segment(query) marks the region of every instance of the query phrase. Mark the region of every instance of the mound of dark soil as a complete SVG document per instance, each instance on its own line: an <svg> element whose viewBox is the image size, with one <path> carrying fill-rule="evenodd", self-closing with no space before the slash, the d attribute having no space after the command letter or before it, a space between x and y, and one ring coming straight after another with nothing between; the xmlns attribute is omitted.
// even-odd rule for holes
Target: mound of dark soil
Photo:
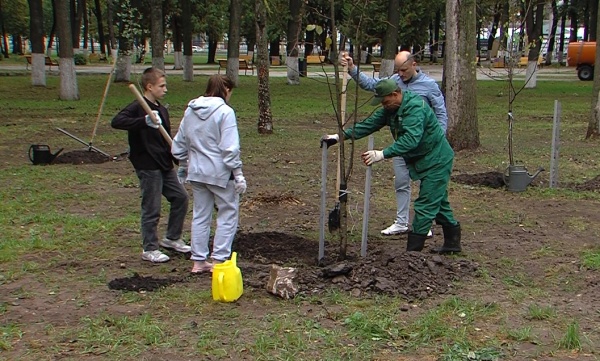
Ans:
<svg viewBox="0 0 600 361"><path fill-rule="evenodd" d="M161 279L148 276L147 277L141 276L136 273L132 277L118 278L111 280L108 284L109 289L118 290L133 291L137 292L144 291L153 291L166 286L185 281L181 278L165 278Z"/></svg>
<svg viewBox="0 0 600 361"><path fill-rule="evenodd" d="M452 181L458 183L476 186L484 186L494 188L501 188L505 186L503 178L503 174L499 172L484 172L486 173L468 174L462 174L451 177Z"/></svg>
<svg viewBox="0 0 600 361"><path fill-rule="evenodd" d="M69 152L60 154L53 162L52 164L98 164L106 162L111 159L100 153L94 151L78 150Z"/></svg>
<svg viewBox="0 0 600 361"><path fill-rule="evenodd" d="M593 191L597 192L600 191L600 175L592 179L582 183L573 183L565 184L564 188L572 189L578 191Z"/></svg>
<svg viewBox="0 0 600 361"><path fill-rule="evenodd" d="M306 294L319 293L329 288L335 288L351 292L352 295L384 294L401 296L407 300L422 299L435 294L449 293L452 289L454 282L474 275L479 265L465 259L414 252L405 252L405 241L396 240L384 243L380 242L369 242L367 256L363 258L358 256L360 252L360 245L348 244L348 257L341 262L327 256L337 254L337 247L326 245L326 258L321 262L324 266L317 266L318 242L294 235L274 232L267 233L238 233L232 249L238 253L238 264L242 271L246 287L264 288L268 280L270 263L298 268L296 281L300 288L300 293Z"/></svg>

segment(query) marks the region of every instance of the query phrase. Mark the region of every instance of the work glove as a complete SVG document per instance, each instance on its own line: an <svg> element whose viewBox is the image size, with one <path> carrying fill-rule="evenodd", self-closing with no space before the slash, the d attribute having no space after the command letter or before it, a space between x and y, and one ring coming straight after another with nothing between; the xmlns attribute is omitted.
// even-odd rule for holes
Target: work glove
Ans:
<svg viewBox="0 0 600 361"><path fill-rule="evenodd" d="M154 123L149 115L147 115L146 114L145 119L147 126L148 126L155 129L158 129L160 124L162 124L162 119L161 119L158 111L154 110L152 112L154 113L155 117L157 120L157 124Z"/></svg>
<svg viewBox="0 0 600 361"><path fill-rule="evenodd" d="M339 141L339 136L338 134L335 134L331 135L324 135L321 139L320 147L322 148L323 147L323 143L326 143L328 148L333 145L337 144Z"/></svg>
<svg viewBox="0 0 600 361"><path fill-rule="evenodd" d="M375 150L371 150L364 152L361 157L365 165L369 166L384 159L383 151Z"/></svg>
<svg viewBox="0 0 600 361"><path fill-rule="evenodd" d="M180 183L180 184L184 184L185 183L187 179L188 169L188 165L187 160L181 160L179 163L179 167L177 172L177 176Z"/></svg>
<svg viewBox="0 0 600 361"><path fill-rule="evenodd" d="M245 193L245 192L247 188L247 184L242 172L242 168L237 168L233 170L234 180L234 184L236 193L241 194Z"/></svg>

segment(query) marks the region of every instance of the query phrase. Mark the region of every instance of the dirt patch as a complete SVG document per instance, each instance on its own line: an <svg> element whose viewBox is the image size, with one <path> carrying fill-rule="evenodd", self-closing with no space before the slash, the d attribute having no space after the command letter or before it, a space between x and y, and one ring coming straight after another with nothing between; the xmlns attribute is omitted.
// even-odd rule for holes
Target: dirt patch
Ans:
<svg viewBox="0 0 600 361"><path fill-rule="evenodd" d="M60 155L54 160L52 164L98 164L108 162L110 158L100 153L94 151L80 150L75 150Z"/></svg>
<svg viewBox="0 0 600 361"><path fill-rule="evenodd" d="M564 188L566 188L578 191L592 191L596 192L600 191L600 175L592 179L582 183L569 183L564 185Z"/></svg>
<svg viewBox="0 0 600 361"><path fill-rule="evenodd" d="M505 186L503 178L503 174L499 172L484 172L486 173L468 174L462 174L451 177L452 181L458 183L476 186L484 186L492 188L501 188Z"/></svg>
<svg viewBox="0 0 600 361"><path fill-rule="evenodd" d="M343 261L338 261L334 258L337 253L337 247L327 243L326 257L321 262L322 266L317 265L318 243L312 240L289 234L274 232L264 233L242 233L237 235L233 248L239 255L238 261L243 273L245 285L257 288L264 288L268 280L270 264L298 267L298 275L296 279L301 293L308 294L322 292L330 288L348 291L354 296L377 294L397 295L409 300L422 299L438 294L448 293L453 287L454 282L473 275L478 268L476 263L463 259L416 252L404 252L405 243L395 241L388 243L370 242L366 258L358 257L360 249L353 244L348 246L348 258Z"/></svg>
<svg viewBox="0 0 600 361"><path fill-rule="evenodd" d="M116 290L120 290L140 292L145 291L149 292L177 283L183 282L185 279L181 277L163 278L155 278L151 276L141 276L137 273L130 277L118 278L110 281L108 284L109 289Z"/></svg>

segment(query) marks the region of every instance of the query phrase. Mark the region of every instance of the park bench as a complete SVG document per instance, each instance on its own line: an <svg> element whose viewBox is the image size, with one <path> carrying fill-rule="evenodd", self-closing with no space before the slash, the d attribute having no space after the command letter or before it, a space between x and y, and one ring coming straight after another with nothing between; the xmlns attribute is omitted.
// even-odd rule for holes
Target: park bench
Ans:
<svg viewBox="0 0 600 361"><path fill-rule="evenodd" d="M522 56L524 57L520 57L518 65L518 67L526 67L529 61L527 56ZM539 67L542 67L544 62L544 60L542 56L539 56L537 63L538 68Z"/></svg>
<svg viewBox="0 0 600 361"><path fill-rule="evenodd" d="M59 66L59 63L55 60L51 59L49 56L45 56L45 65L49 66L49 70L52 70L52 66ZM32 56L30 55L25 55L26 63L26 70L28 70L29 65L33 64L32 63Z"/></svg>
<svg viewBox="0 0 600 361"><path fill-rule="evenodd" d="M240 56L239 63L239 70L244 70L244 75L247 75L247 70L251 70L251 74L253 75L254 71L254 66L246 59L242 59ZM219 66L218 73L219 75L221 69L227 69L227 59L219 59L218 62Z"/></svg>
<svg viewBox="0 0 600 361"><path fill-rule="evenodd" d="M306 57L306 63L309 64L321 64L325 62L325 56L314 55L310 55Z"/></svg>
<svg viewBox="0 0 600 361"><path fill-rule="evenodd" d="M381 65L381 62L371 62L371 64L373 68L373 77L375 77L375 73L379 73Z"/></svg>
<svg viewBox="0 0 600 361"><path fill-rule="evenodd" d="M107 56L104 54L97 53L93 53L89 55L89 59L91 63L93 61L102 62L108 62Z"/></svg>

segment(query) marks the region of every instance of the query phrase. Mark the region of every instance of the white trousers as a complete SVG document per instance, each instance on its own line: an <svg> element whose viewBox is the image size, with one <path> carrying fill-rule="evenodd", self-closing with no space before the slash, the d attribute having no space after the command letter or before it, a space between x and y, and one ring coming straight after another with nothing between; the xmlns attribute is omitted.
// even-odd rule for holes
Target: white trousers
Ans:
<svg viewBox="0 0 600 361"><path fill-rule="evenodd" d="M411 197L411 181L408 168L403 157L393 157L393 165L395 176L394 183L397 206L396 223L404 225L408 225L409 221L409 209Z"/></svg>
<svg viewBox="0 0 600 361"><path fill-rule="evenodd" d="M213 250L211 256L212 259L218 261L225 261L230 257L232 242L237 231L239 215L239 195L235 192L234 181L230 180L225 188L198 182L191 182L193 194L193 214L191 230L191 246L192 252L191 259L195 261L203 261L208 259L209 253L209 244L213 211L216 204L217 210L216 228L213 242Z"/></svg>

